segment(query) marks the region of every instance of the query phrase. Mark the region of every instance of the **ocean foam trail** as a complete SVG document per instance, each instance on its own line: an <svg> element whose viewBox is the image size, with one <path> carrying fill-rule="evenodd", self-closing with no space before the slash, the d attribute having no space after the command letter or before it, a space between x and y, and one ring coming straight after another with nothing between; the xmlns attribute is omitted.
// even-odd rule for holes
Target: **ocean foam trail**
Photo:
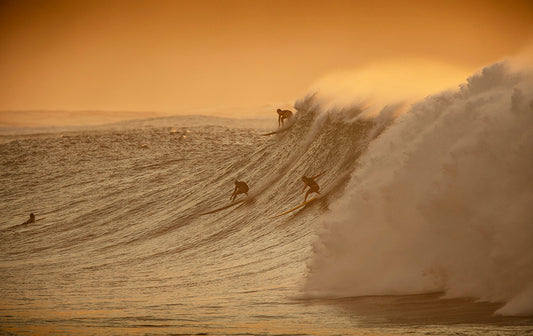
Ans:
<svg viewBox="0 0 533 336"><path fill-rule="evenodd" d="M533 315L533 252L531 248L533 236L533 80L530 74L511 72L505 63L498 63L473 76L456 92L447 92L429 97L414 106L371 144L354 173L344 195L331 206L331 211L322 220L325 229L316 245L305 288L309 295L326 296L346 296L417 293L443 291L449 297L474 297L484 300L507 302L497 313L509 315Z"/></svg>

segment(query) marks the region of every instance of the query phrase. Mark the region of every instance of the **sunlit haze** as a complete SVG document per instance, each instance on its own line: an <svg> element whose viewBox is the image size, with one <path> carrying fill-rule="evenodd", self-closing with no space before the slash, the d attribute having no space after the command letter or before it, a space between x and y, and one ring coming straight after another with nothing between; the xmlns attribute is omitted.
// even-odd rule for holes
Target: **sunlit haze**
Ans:
<svg viewBox="0 0 533 336"><path fill-rule="evenodd" d="M0 336L129 336L208 335L397 336L464 335L533 336L533 0L81 0L0 0Z"/></svg>
<svg viewBox="0 0 533 336"><path fill-rule="evenodd" d="M96 111L149 112L153 115L178 114L207 114L241 116L268 116L278 106L289 107L319 80L332 74L365 72L369 65L373 69L381 63L396 64L418 60L443 65L428 73L425 82L437 87L459 81L484 66L520 53L531 41L533 29L533 3L529 1L290 1L1 1L0 8L0 109L0 123L6 124L18 115L5 111ZM380 87L379 81L368 87ZM403 80L402 86L412 86ZM366 87L361 81L357 87Z"/></svg>

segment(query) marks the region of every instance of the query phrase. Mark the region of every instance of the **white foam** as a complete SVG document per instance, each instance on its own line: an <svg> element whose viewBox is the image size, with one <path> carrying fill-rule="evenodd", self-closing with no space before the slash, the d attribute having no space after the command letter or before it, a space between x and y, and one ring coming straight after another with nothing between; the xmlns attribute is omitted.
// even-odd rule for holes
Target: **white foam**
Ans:
<svg viewBox="0 0 533 336"><path fill-rule="evenodd" d="M442 291L449 297L475 297L483 300L508 302L498 313L515 315L532 314L533 258L533 120L533 78L525 73L511 72L505 63L497 63L470 77L460 90L433 95L416 104L374 142L360 160L343 197L331 206L331 211L322 220L324 229L316 246L305 289L311 295L349 296L383 294L401 294Z"/></svg>

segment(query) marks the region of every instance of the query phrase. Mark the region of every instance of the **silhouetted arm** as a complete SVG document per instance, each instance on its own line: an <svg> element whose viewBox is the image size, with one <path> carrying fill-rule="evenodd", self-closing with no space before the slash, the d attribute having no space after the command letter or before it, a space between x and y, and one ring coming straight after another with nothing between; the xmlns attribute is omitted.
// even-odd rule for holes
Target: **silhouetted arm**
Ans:
<svg viewBox="0 0 533 336"><path fill-rule="evenodd" d="M310 178L313 179L313 180L321 176L322 175L327 171L325 169L324 171L317 175L313 177Z"/></svg>

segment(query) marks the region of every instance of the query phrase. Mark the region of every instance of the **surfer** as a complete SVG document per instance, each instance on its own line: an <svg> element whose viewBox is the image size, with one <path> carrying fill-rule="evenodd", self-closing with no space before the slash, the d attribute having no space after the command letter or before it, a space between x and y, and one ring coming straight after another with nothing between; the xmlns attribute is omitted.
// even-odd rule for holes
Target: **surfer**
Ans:
<svg viewBox="0 0 533 336"><path fill-rule="evenodd" d="M249 188L247 184L243 181L239 181L237 179L235 182L235 188L231 197L231 201L233 202L237 196L239 194L245 193L248 197L248 192Z"/></svg>
<svg viewBox="0 0 533 336"><path fill-rule="evenodd" d="M289 110L282 110L278 108L277 110L278 116L278 127L281 126L283 126L285 118L286 119L290 119L293 115L293 113Z"/></svg>
<svg viewBox="0 0 533 336"><path fill-rule="evenodd" d="M22 224L27 224L34 223L35 221L35 215L32 213L29 214L30 218L25 222Z"/></svg>
<svg viewBox="0 0 533 336"><path fill-rule="evenodd" d="M306 202L307 198L310 193L316 193L320 194L319 189L320 188L318 184L314 180L323 174L324 174L325 171L313 177L306 177L305 174L302 178L302 180L305 184L303 191L305 191L306 187L310 187L310 188L307 192L304 199L304 203Z"/></svg>

